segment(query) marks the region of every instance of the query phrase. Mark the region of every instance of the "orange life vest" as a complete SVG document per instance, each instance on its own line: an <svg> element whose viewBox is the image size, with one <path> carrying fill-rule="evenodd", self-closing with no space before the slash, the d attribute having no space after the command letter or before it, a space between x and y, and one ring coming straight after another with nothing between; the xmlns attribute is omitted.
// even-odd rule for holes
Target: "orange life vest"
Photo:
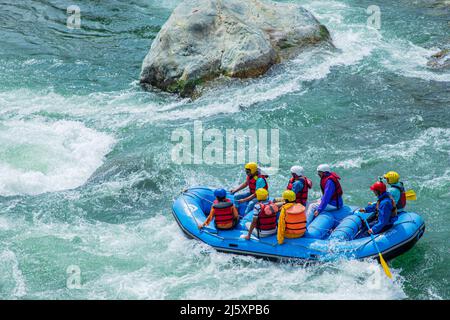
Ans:
<svg viewBox="0 0 450 320"><path fill-rule="evenodd" d="M296 203L288 209L285 209L285 233L287 237L294 238L301 237L306 231L306 217L305 208L302 204Z"/></svg>

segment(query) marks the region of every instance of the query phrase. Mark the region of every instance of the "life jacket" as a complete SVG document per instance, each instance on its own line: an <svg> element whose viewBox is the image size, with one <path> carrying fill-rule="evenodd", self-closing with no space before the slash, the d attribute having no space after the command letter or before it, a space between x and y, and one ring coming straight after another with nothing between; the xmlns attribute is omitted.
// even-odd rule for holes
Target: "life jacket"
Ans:
<svg viewBox="0 0 450 320"><path fill-rule="evenodd" d="M406 204L406 191L404 187L403 183L401 183L401 186L395 185L389 185L394 188L395 188L400 191L400 196L399 200L396 204L397 211L405 208Z"/></svg>
<svg viewBox="0 0 450 320"><path fill-rule="evenodd" d="M256 190L256 181L260 178L264 179L265 183L265 189L268 190L268 184L266 179L269 176L261 174L260 170L258 170L256 174L256 175L251 177L247 176L247 183L251 194L254 194Z"/></svg>
<svg viewBox="0 0 450 320"><path fill-rule="evenodd" d="M231 224L232 226L234 218L233 210L233 206L232 202L228 199L227 200L226 198L224 202L220 202L216 199L213 203L214 213L214 218L216 226L216 227L221 228L226 228Z"/></svg>
<svg viewBox="0 0 450 320"><path fill-rule="evenodd" d="M297 203L285 210L285 232L288 237L301 237L306 231L306 218L305 207L301 204Z"/></svg>
<svg viewBox="0 0 450 320"><path fill-rule="evenodd" d="M306 177L303 176L296 180L292 177L289 181L287 188L288 190L292 190L294 182L297 181L302 181L303 183L303 189L297 193L296 194L296 203L300 203L305 206L307 201L308 195L308 190L312 188L312 181Z"/></svg>
<svg viewBox="0 0 450 320"><path fill-rule="evenodd" d="M264 204L260 203L260 207L261 209L258 215L257 224L257 229L260 230L271 230L276 228L277 226L277 214L279 210L278 206L274 203L270 200L268 204Z"/></svg>
<svg viewBox="0 0 450 320"><path fill-rule="evenodd" d="M387 194L387 197L391 200L392 206L393 207L391 213L391 218L397 216L397 209L395 201L391 194ZM379 206L382 200L386 198L386 197L382 197L384 198L378 200L376 204L375 212L376 214L376 219L378 219L379 213Z"/></svg>
<svg viewBox="0 0 450 320"><path fill-rule="evenodd" d="M335 191L331 197L331 199L336 201L337 207L339 210L339 203L338 198L342 196L343 195L343 191L340 182L339 183L340 178L335 172L331 172L328 176L323 176L321 179L320 184L322 192L323 195L324 193L325 187L328 180L332 180L334 182L335 186Z"/></svg>

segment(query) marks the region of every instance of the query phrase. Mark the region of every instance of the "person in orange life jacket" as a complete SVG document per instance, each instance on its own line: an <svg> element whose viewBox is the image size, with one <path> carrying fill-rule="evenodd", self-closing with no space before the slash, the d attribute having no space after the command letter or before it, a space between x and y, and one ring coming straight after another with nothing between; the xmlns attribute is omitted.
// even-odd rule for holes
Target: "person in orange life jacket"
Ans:
<svg viewBox="0 0 450 320"><path fill-rule="evenodd" d="M239 217L237 210L230 200L226 198L226 191L223 189L216 189L214 192L216 199L213 203L209 215L203 224L198 225L199 230L208 225L213 218L215 219L215 224L217 229L231 229L237 224Z"/></svg>
<svg viewBox="0 0 450 320"><path fill-rule="evenodd" d="M240 204L248 201L244 216L251 212L257 202L256 198L255 193L257 189L262 188L268 189L268 185L266 180L267 176L262 174L261 173L256 163L250 162L245 165L245 169L247 177L245 182L236 188L229 191L233 194L247 187L249 188L249 191L235 196L235 201Z"/></svg>
<svg viewBox="0 0 450 320"><path fill-rule="evenodd" d="M283 244L285 238L299 238L303 236L306 231L306 218L305 207L300 203L296 203L296 197L295 193L291 190L284 191L282 196L285 201L285 205L282 205L280 214L278 222L278 227L277 236L278 244Z"/></svg>
<svg viewBox="0 0 450 320"><path fill-rule="evenodd" d="M249 219L249 216L252 216L252 220L245 223L245 226L248 230L248 234L244 238L248 241L253 233L257 238L270 236L276 234L277 230L277 212L278 214L280 204L275 204L268 200L269 195L267 189L261 188L256 190L257 203L255 205L252 213L248 214L244 219Z"/></svg>
<svg viewBox="0 0 450 320"><path fill-rule="evenodd" d="M379 181L374 183L370 188L378 198L377 202L359 210L360 213L371 213L375 212L375 220L369 223L370 228L367 232L367 234L378 234L383 232L390 228L397 219L397 212L394 200L391 195L386 189L386 186L383 182ZM362 224L365 226L365 223Z"/></svg>
<svg viewBox="0 0 450 320"><path fill-rule="evenodd" d="M291 190L295 193L296 197L295 202L300 203L304 206L307 207L308 192L312 187L312 182L304 175L304 171L303 167L299 166L292 166L290 170L292 177L289 181L287 186L287 190Z"/></svg>
<svg viewBox="0 0 450 320"><path fill-rule="evenodd" d="M313 220L317 216L321 213L325 211L329 212L337 210L343 207L343 202L342 196L343 192L339 181L340 177L336 173L332 172L329 165L325 164L320 164L317 169L317 172L321 180L320 184L322 192L322 196L319 202L311 204L308 209L307 214L307 224L309 225Z"/></svg>

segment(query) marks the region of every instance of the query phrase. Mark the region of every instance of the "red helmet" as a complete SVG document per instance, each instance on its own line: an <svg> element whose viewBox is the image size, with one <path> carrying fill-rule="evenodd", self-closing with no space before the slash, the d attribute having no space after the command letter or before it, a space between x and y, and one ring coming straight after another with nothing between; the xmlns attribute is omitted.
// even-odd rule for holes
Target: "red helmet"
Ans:
<svg viewBox="0 0 450 320"><path fill-rule="evenodd" d="M382 193L386 192L386 186L383 182L379 181L375 183L370 187L370 190L374 191L378 191L378 192Z"/></svg>

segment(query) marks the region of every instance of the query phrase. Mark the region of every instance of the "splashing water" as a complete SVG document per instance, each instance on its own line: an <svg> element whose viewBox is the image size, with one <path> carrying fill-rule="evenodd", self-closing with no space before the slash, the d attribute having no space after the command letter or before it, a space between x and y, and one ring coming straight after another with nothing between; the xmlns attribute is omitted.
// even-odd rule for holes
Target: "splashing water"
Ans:
<svg viewBox="0 0 450 320"><path fill-rule="evenodd" d="M157 32L179 1L136 1L131 4L112 1L96 5L81 1L82 30L67 30L64 2L36 3L39 9L30 13L13 2L5 4L0 17L6 24L0 35L8 45L0 48L0 227L0 298L177 299L448 299L450 274L447 236L450 226L444 214L450 210L450 170L441 167L450 161L450 120L448 114L450 73L445 70L436 71L427 67L427 58L445 45L447 23L437 7L424 12L422 7L406 2L381 1L382 22L380 31L367 26L366 8L373 3L357 1L298 1L314 14L330 31L336 49L313 48L273 68L263 78L226 81L226 85L209 87L200 98L193 101L158 92L142 92L137 83L141 63ZM289 167L296 162L303 165L314 182L313 197L320 196L314 171L318 163L330 162L343 178L345 201L350 204L364 204L372 199L367 186L386 170L396 169L418 194L418 201L407 206L424 216L427 226L426 234L414 248L391 263L395 281L389 281L375 261L342 261L312 266L274 263L253 258L219 253L201 243L184 238L170 213L172 200L178 191L190 185L233 186L238 183L241 166L177 165L171 162L171 132L178 127L192 130L192 120L202 120L206 128L280 128L280 171L269 178L271 193L280 193L286 186ZM74 265L81 269L81 289L69 289L67 268ZM32 23L16 25L17 16Z"/></svg>

